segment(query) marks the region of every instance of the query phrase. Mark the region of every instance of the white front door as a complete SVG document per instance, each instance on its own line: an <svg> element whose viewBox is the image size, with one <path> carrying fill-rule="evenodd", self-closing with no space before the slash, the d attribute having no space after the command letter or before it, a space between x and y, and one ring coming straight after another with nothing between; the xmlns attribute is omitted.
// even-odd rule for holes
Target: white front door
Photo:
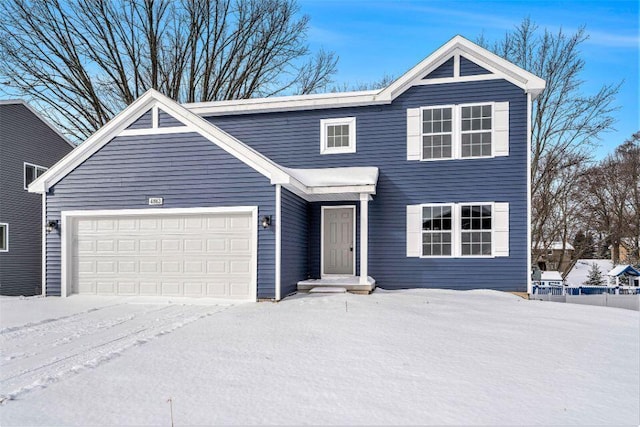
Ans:
<svg viewBox="0 0 640 427"><path fill-rule="evenodd" d="M322 239L323 275L354 275L354 261L355 257L354 246L355 235L354 232L355 206L348 206L346 207L322 207L322 218L323 216Z"/></svg>

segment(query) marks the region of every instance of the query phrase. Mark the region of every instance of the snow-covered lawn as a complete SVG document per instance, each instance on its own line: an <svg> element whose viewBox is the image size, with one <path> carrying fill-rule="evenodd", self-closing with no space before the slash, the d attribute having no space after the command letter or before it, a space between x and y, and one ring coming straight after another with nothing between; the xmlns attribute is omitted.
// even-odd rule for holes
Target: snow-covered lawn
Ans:
<svg viewBox="0 0 640 427"><path fill-rule="evenodd" d="M377 291L369 297L347 294L295 296L277 304L263 303L234 305L148 301L136 304L121 298L0 298L0 394L6 399L0 407L0 425L171 425L168 398L172 399L175 425L214 424L637 424L640 420L640 376L639 313L630 310L524 300L510 294L488 291L411 290L394 292Z"/></svg>

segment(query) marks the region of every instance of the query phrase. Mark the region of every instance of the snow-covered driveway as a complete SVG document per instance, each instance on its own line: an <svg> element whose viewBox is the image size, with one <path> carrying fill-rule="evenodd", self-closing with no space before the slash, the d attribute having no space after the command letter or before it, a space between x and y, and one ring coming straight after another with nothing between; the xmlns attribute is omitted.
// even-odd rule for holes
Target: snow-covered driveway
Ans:
<svg viewBox="0 0 640 427"><path fill-rule="evenodd" d="M175 425L205 424L638 424L640 415L639 314L629 310L522 300L512 295L489 291L462 292L427 290L391 292L379 291L367 296L345 294L296 296L277 304L266 303L241 305L138 303L116 298L0 298L0 393L8 398L0 407L0 425L171 425L168 398L172 399Z"/></svg>
<svg viewBox="0 0 640 427"><path fill-rule="evenodd" d="M145 343L150 340L165 334L217 311L207 306L187 306L174 304L154 305L128 304L123 301L58 317L0 329L0 358L1 362L0 381L0 402L18 398L23 394L35 388L40 388L86 368L93 368L119 355L128 348ZM36 307L42 300L33 302Z"/></svg>

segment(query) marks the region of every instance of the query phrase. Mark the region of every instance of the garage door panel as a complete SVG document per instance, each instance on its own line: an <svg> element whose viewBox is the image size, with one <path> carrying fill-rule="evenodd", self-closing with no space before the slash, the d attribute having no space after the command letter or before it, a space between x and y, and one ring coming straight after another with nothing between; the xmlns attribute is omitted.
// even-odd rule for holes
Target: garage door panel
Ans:
<svg viewBox="0 0 640 427"><path fill-rule="evenodd" d="M255 298L252 269L255 265L253 250L254 246L251 214L225 214L176 215L165 217L147 217L81 218L74 221L72 264L73 272L73 292L93 294L117 295L155 295L205 297Z"/></svg>

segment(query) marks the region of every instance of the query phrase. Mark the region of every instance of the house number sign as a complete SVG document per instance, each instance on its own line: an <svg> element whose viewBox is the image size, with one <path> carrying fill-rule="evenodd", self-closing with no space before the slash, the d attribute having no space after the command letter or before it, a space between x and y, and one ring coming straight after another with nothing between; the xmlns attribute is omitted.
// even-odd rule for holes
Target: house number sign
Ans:
<svg viewBox="0 0 640 427"><path fill-rule="evenodd" d="M153 206L154 205L163 205L163 198L161 197L150 197L148 200L148 204Z"/></svg>

